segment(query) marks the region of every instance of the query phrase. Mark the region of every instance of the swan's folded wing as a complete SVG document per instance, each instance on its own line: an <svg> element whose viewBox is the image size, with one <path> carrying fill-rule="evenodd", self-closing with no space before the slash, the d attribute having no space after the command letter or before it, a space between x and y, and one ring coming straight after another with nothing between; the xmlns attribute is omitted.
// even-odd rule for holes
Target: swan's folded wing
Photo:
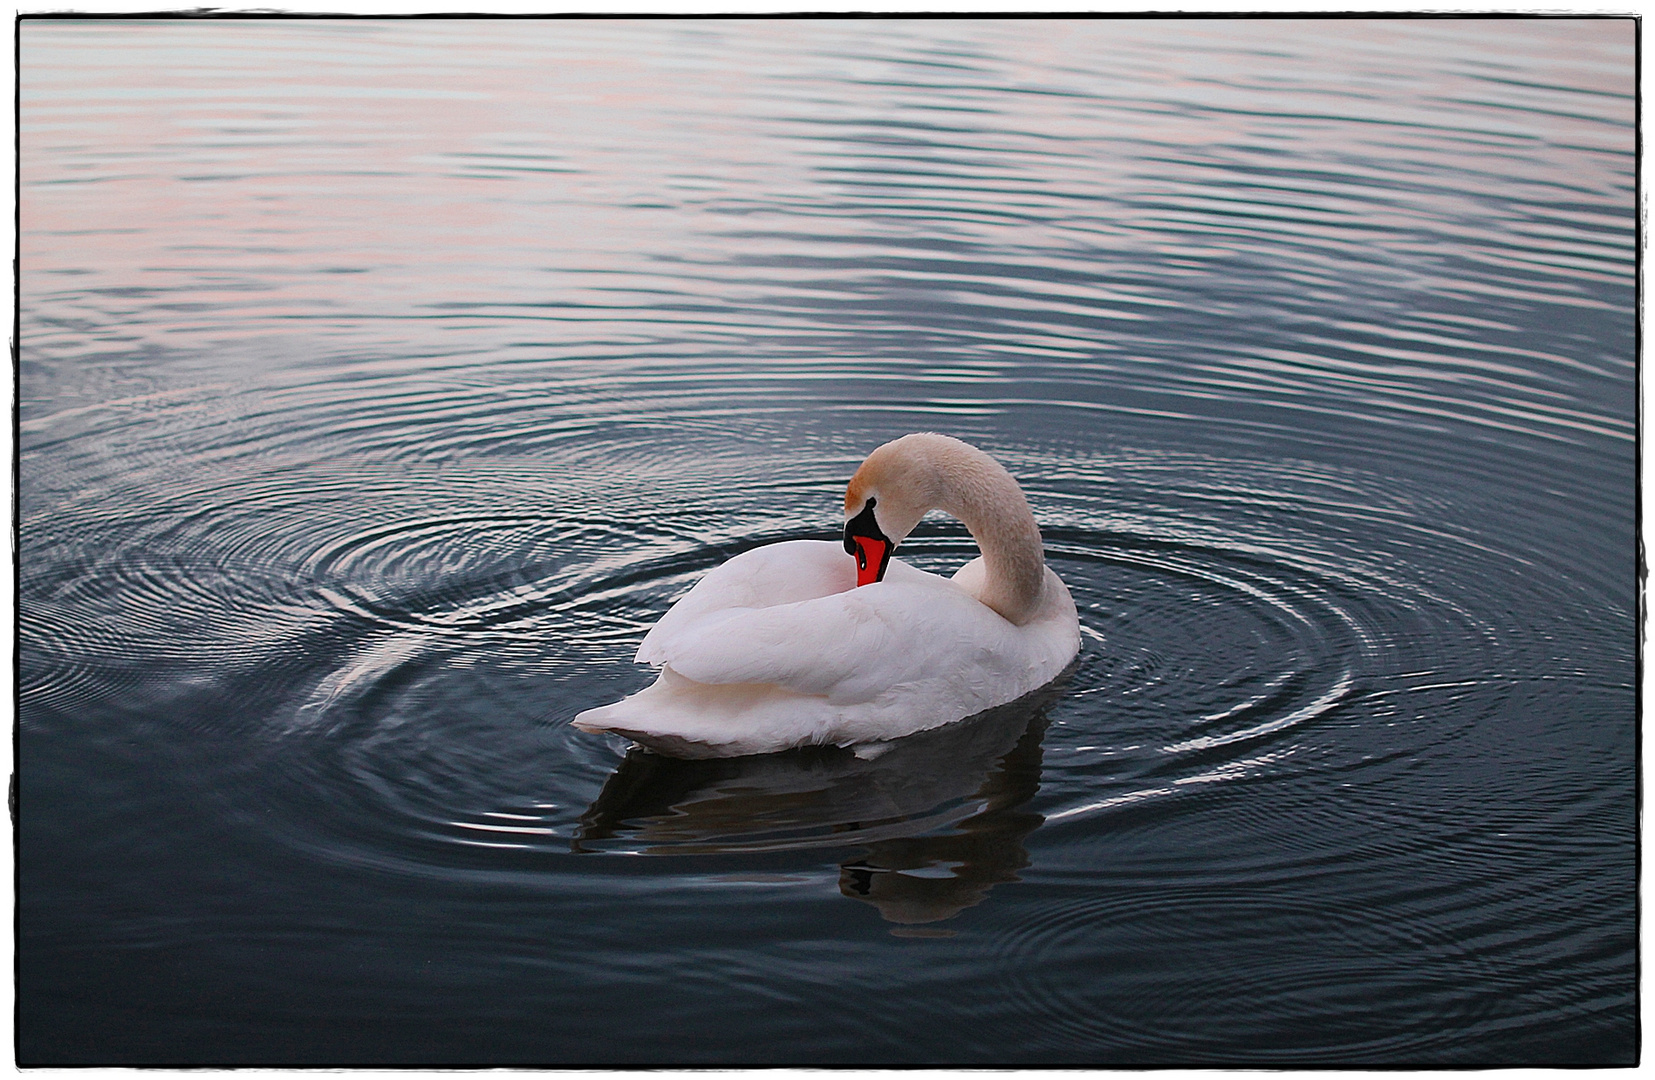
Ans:
<svg viewBox="0 0 1655 1080"><path fill-rule="evenodd" d="M645 637L635 658L641 663L660 664L665 661L664 643L695 633L691 628L709 616L735 609L765 608L838 593L855 587L855 563L836 542L802 540L781 542L749 550L712 569L669 609Z"/></svg>
<svg viewBox="0 0 1655 1080"><path fill-rule="evenodd" d="M803 694L826 696L834 704L861 702L895 686L935 678L940 671L969 664L983 654L985 641L1000 634L1002 619L973 598L936 578L933 585L891 580L829 596L762 609L735 609L712 613L658 642L656 661L702 684L769 683Z"/></svg>

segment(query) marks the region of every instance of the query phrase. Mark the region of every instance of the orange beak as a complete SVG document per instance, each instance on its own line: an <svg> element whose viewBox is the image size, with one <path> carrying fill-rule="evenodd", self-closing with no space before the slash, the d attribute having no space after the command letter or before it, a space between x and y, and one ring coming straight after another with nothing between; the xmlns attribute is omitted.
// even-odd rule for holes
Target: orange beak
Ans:
<svg viewBox="0 0 1655 1080"><path fill-rule="evenodd" d="M885 558L886 544L880 540L864 536L852 536L857 548L855 554L857 565L857 586L862 586L874 583L880 580Z"/></svg>

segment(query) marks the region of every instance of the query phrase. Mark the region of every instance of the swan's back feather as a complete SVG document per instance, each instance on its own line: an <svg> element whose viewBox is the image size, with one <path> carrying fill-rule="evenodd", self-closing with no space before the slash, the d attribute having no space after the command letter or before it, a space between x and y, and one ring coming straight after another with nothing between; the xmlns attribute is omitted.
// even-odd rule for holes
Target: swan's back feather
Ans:
<svg viewBox="0 0 1655 1080"><path fill-rule="evenodd" d="M780 542L743 552L711 570L668 610L643 639L636 656L637 662L658 665L666 662L665 642L683 640L687 627L716 612L734 609L765 608L849 591L857 586L854 563L837 543L801 540Z"/></svg>
<svg viewBox="0 0 1655 1080"><path fill-rule="evenodd" d="M956 671L1002 652L1011 626L995 613L942 578L926 575L894 560L884 582L825 596L763 608L739 607L709 613L656 641L651 653L684 677L708 684L769 683L801 694L823 696L835 705L865 702L887 689L921 681L942 671Z"/></svg>

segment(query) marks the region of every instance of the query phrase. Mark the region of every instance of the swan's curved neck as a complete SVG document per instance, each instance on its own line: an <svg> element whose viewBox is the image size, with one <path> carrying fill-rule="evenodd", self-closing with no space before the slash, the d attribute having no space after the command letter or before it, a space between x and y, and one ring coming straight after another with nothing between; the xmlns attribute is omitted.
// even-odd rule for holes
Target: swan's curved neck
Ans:
<svg viewBox="0 0 1655 1080"><path fill-rule="evenodd" d="M1033 618L1040 605L1044 585L1045 567L1040 532L1020 487L1005 470L985 454L981 462L973 461L971 467L938 473L940 482L934 497L935 507L956 517L968 528L984 558L985 582L978 599L1014 624L1023 625Z"/></svg>

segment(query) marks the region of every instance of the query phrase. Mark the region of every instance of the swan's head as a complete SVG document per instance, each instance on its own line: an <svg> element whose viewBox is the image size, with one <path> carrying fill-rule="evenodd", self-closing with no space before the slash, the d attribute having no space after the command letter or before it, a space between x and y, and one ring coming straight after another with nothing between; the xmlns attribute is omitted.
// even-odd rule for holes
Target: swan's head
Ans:
<svg viewBox="0 0 1655 1080"><path fill-rule="evenodd" d="M845 498L846 520L844 538L846 551L857 558L859 586L882 580L892 553L931 508L938 506L941 481L940 470L960 449L979 454L956 439L930 433L911 434L883 445L871 453L848 482Z"/></svg>

